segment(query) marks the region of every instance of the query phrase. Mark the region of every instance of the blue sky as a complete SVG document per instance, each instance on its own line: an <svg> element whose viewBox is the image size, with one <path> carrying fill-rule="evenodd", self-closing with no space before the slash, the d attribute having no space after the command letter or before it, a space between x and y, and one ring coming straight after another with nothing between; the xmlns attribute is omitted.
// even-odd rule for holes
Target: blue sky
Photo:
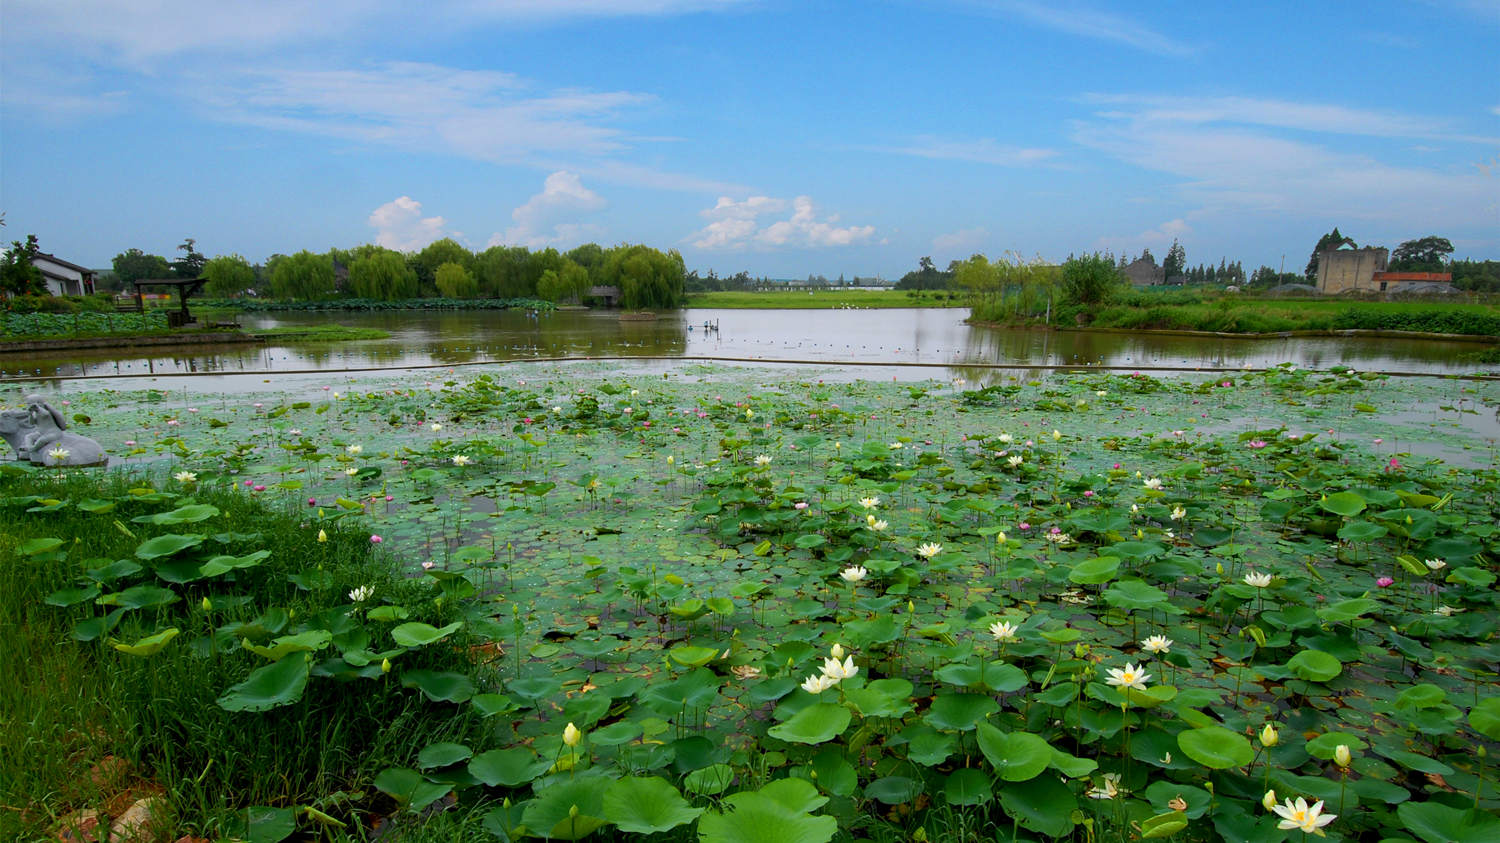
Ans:
<svg viewBox="0 0 1500 843"><path fill-rule="evenodd" d="M1300 271L1316 238L1336 225L1360 243L1389 246L1432 233L1452 239L1458 257L1500 257L1500 0L1420 0L1364 3L1038 2L1031 0L828 2L781 0L434 0L430 2L131 0L5 0L0 7L0 200L6 241L38 233L43 250L94 267L132 246L168 256L189 235L207 255L237 253L257 262L274 253L376 242L409 251L445 235L471 246L639 242L681 250L690 268L782 277L903 274L927 254L940 264L977 252L1058 258L1090 250L1163 255L1176 236L1193 264L1226 258Z"/></svg>

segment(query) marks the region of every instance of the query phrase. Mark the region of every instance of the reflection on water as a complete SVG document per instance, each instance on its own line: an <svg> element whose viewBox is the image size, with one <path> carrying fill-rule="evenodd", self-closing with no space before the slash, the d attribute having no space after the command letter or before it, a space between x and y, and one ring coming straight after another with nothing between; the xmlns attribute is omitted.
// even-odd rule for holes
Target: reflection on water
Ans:
<svg viewBox="0 0 1500 843"><path fill-rule="evenodd" d="M997 376L984 365L1031 366L1099 365L1132 368L1259 368L1289 362L1308 369L1345 365L1359 369L1464 374L1479 368L1463 359L1483 347L1475 344L1406 339L1328 338L1240 339L1131 333L1004 329L967 326L963 309L826 310L689 310L648 321L621 321L614 312L449 311L254 315L242 319L248 329L334 323L387 330L388 340L199 346L162 352L128 347L0 358L0 379L23 375L57 376L328 372L376 368L443 366L478 362L563 357L717 357L759 361L810 362L853 368L898 363L933 367L880 372L877 376L910 379L954 376L981 383Z"/></svg>

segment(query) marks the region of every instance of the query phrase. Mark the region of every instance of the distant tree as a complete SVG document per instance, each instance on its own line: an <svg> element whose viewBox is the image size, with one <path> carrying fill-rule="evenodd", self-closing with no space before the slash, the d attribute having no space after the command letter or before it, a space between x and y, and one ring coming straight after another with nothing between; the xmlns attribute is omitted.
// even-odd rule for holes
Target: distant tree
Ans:
<svg viewBox="0 0 1500 843"><path fill-rule="evenodd" d="M928 290L943 289L947 287L952 279L952 272L942 272L937 269L930 256L923 256L919 261L918 270L906 273L895 285L895 289L906 290Z"/></svg>
<svg viewBox="0 0 1500 843"><path fill-rule="evenodd" d="M1000 277L1003 260L991 263L984 254L975 254L966 260L957 264L954 268L953 279L954 286L969 293L975 300L991 297L1000 292Z"/></svg>
<svg viewBox="0 0 1500 843"><path fill-rule="evenodd" d="M1342 235L1336 226L1330 233L1324 235L1319 239L1312 252L1304 274L1308 283L1315 283L1317 278L1319 265L1319 254L1325 250L1341 248L1346 245L1352 248L1357 248L1356 242L1351 238Z"/></svg>
<svg viewBox="0 0 1500 843"><path fill-rule="evenodd" d="M172 276L171 266L163 256L147 254L136 248L131 248L113 258L112 265L116 276L120 281L122 289L131 290L131 283L137 280L164 279Z"/></svg>
<svg viewBox="0 0 1500 843"><path fill-rule="evenodd" d="M534 286L528 287L527 265L530 257L529 250L520 246L493 246L475 257L476 274L481 296L492 298L518 298L532 295L536 292Z"/></svg>
<svg viewBox="0 0 1500 843"><path fill-rule="evenodd" d="M1447 267L1451 273L1453 286L1462 290L1480 292L1500 292L1500 260L1454 260Z"/></svg>
<svg viewBox="0 0 1500 843"><path fill-rule="evenodd" d="M1162 264L1164 281L1170 282L1174 277L1184 274L1186 257L1185 250L1175 238Z"/></svg>
<svg viewBox="0 0 1500 843"><path fill-rule="evenodd" d="M449 262L440 265L435 272L435 287L441 295L450 298L475 298L478 293L478 281L471 272L459 263Z"/></svg>
<svg viewBox="0 0 1500 843"><path fill-rule="evenodd" d="M1114 262L1104 255L1096 253L1088 255L1071 257L1063 264L1061 272L1061 283L1064 299L1070 303L1088 305L1096 305L1107 301L1122 282L1122 278Z"/></svg>
<svg viewBox="0 0 1500 843"><path fill-rule="evenodd" d="M255 286L256 278L255 271L245 258L235 254L226 256L218 256L206 262L202 268L199 276L208 279L204 290L209 296L226 297L238 296Z"/></svg>
<svg viewBox="0 0 1500 843"><path fill-rule="evenodd" d="M591 274L603 263L605 251L602 247L595 243L585 243L565 253L565 257L582 267Z"/></svg>
<svg viewBox="0 0 1500 843"><path fill-rule="evenodd" d="M626 308L675 308L681 303L684 293L683 287L686 270L681 256L675 249L665 253L648 246L626 244L608 250L600 274L600 282L619 287L621 293L620 304Z"/></svg>
<svg viewBox="0 0 1500 843"><path fill-rule="evenodd" d="M274 256L268 262L271 273L271 290L273 295L279 298L305 300L318 300L330 297L334 291L334 276L333 259L327 255L321 255L304 250L290 256Z"/></svg>
<svg viewBox="0 0 1500 843"><path fill-rule="evenodd" d="M195 279L200 277L207 260L205 256L197 251L194 238L189 237L177 247L177 250L184 252L184 256L178 260L171 263L171 267L178 278L187 279Z"/></svg>
<svg viewBox="0 0 1500 843"><path fill-rule="evenodd" d="M47 295L47 290L44 279L40 271L33 263L39 252L38 237L31 233L24 241L13 241L11 246L0 260L0 289L9 295Z"/></svg>
<svg viewBox="0 0 1500 843"><path fill-rule="evenodd" d="M1146 261L1153 265L1156 265L1156 259L1148 247L1144 248L1138 260Z"/></svg>
<svg viewBox="0 0 1500 843"><path fill-rule="evenodd" d="M349 289L356 297L392 301L415 298L418 294L417 272L408 265L405 256L393 250L382 249L355 260L348 268Z"/></svg>
<svg viewBox="0 0 1500 843"><path fill-rule="evenodd" d="M563 287L572 301L581 301L587 294L592 285L589 271L584 266L569 259L565 259L558 275Z"/></svg>
<svg viewBox="0 0 1500 843"><path fill-rule="evenodd" d="M435 290L435 270L444 263L453 262L470 269L475 265L475 256L471 251L451 238L443 238L432 243L410 257L410 263L417 276L420 289L425 292Z"/></svg>
<svg viewBox="0 0 1500 843"><path fill-rule="evenodd" d="M1428 236L1420 239L1404 241L1397 248L1393 254L1389 268L1393 271L1420 272L1444 272L1448 257L1455 250L1452 244L1447 238Z"/></svg>

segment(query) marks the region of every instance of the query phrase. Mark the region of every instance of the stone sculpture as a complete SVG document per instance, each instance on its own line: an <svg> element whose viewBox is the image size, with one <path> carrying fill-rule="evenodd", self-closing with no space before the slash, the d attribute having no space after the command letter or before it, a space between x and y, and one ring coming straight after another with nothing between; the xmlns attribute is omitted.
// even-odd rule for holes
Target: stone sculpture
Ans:
<svg viewBox="0 0 1500 843"><path fill-rule="evenodd" d="M48 467L78 467L106 465L109 459L101 446L92 439L66 430L66 419L39 394L26 397L27 407L23 410L13 409L0 412L0 434L16 453L17 459Z"/></svg>

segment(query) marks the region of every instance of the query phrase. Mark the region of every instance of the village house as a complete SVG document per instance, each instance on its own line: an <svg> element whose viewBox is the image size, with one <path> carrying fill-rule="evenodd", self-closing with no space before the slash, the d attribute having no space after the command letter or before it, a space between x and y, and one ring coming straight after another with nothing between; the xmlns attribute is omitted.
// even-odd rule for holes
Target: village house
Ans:
<svg viewBox="0 0 1500 843"><path fill-rule="evenodd" d="M52 254L38 253L33 259L32 263L40 272L46 285L48 293L55 296L77 296L92 295L95 291L95 271L58 258Z"/></svg>

